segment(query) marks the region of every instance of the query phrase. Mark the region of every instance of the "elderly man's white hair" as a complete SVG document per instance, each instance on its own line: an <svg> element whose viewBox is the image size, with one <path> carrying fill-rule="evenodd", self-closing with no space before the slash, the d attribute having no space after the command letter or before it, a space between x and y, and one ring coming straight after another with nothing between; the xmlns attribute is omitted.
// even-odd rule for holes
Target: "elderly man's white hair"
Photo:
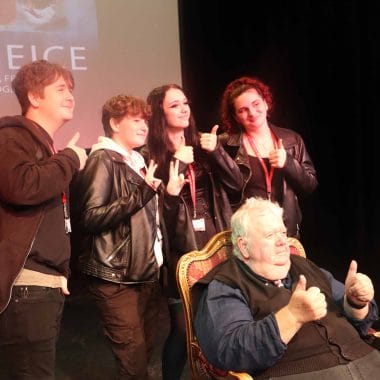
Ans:
<svg viewBox="0 0 380 380"><path fill-rule="evenodd" d="M247 199L243 205L232 215L231 222L232 234L231 238L233 245L233 252L239 259L243 259L239 248L237 244L237 241L239 237L246 239L248 231L253 228L255 228L255 220L269 213L280 216L282 219L283 209L278 204L269 200L258 197L253 197Z"/></svg>

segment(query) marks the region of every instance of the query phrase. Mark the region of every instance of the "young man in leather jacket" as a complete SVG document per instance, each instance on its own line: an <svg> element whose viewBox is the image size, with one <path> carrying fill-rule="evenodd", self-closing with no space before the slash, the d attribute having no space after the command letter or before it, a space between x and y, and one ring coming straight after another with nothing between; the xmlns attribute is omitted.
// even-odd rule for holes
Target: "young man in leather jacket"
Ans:
<svg viewBox="0 0 380 380"><path fill-rule="evenodd" d="M143 157L134 149L144 145L148 132L146 120L149 116L149 108L143 100L128 95L117 95L108 100L103 106L102 119L105 136L101 136L92 148L85 168L79 176L73 188L76 195L81 234L81 255L79 259L81 271L88 276L89 290L95 301L101 316L105 333L108 338L118 364L119 379L148 379L148 364L154 343L159 308L160 290L159 282L160 268L163 263L162 244L162 229L159 203L160 201L161 181L153 176L157 166L152 160L146 168ZM180 187L184 181L183 177L178 175L178 163L171 166L171 175L176 171L175 181Z"/></svg>

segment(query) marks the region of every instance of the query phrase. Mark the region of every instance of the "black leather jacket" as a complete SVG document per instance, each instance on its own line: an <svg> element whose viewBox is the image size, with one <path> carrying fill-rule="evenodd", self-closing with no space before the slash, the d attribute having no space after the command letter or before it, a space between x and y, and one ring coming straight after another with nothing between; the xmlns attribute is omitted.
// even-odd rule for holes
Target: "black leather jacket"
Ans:
<svg viewBox="0 0 380 380"><path fill-rule="evenodd" d="M302 217L301 211L299 205L297 194L310 194L315 190L318 184L315 169L301 136L294 131L269 125L277 138L282 139L283 144L287 154L285 165L281 170L283 195L281 205L284 210L284 221L287 228L289 236L299 237L299 228L301 223ZM244 178L244 185L240 201L234 207L234 209L241 205L245 198L245 187L252 174L248 159L248 155L242 141L242 133L236 134L224 134L220 136L220 140L228 154L233 158L240 168Z"/></svg>
<svg viewBox="0 0 380 380"><path fill-rule="evenodd" d="M207 153L199 149L195 149L195 159L207 174L207 190L210 195L210 211L214 220L216 231L219 232L230 228L230 220L232 215L231 200L240 197L243 185L243 178L239 168L233 160L226 152L219 143L215 151ZM164 218L169 237L170 252L167 252L169 273L169 285L172 279L173 291L175 288L175 270L179 257L190 251L202 249L204 247L198 247L192 222L192 216L187 202L181 193L179 196L175 196L165 195L164 208ZM180 161L179 172L185 174L187 165Z"/></svg>
<svg viewBox="0 0 380 380"><path fill-rule="evenodd" d="M80 268L85 273L109 281L119 283L129 283L157 281L159 277L159 268L154 253L154 244L157 230L156 226L157 194L139 175L124 162L122 155L110 150L98 150L91 154L88 159L84 170L78 175L72 196L77 199L76 214L80 217L81 235L81 255L79 259Z"/></svg>

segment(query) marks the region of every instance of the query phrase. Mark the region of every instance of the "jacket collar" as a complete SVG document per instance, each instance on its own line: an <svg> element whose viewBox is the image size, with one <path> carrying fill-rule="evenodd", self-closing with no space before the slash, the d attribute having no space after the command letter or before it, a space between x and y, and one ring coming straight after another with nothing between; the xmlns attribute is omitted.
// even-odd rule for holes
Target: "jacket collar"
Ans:
<svg viewBox="0 0 380 380"><path fill-rule="evenodd" d="M117 153L123 157L123 161L129 165L133 169L138 173L140 173L140 170L145 168L145 163L143 157L136 151L129 152L125 150L125 149L110 138L103 136L99 136L97 143L93 145L91 150L90 155L96 151L105 149L109 151Z"/></svg>

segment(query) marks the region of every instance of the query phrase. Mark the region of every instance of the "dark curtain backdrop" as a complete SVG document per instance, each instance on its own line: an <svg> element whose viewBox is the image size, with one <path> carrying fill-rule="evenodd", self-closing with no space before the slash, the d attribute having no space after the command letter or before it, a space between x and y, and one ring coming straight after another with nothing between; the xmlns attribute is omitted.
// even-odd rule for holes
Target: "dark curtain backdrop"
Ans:
<svg viewBox="0 0 380 380"><path fill-rule="evenodd" d="M277 125L293 129L302 135L316 167L320 184L316 193L309 197L301 199L304 217L302 239L310 258L343 280L351 258L357 258L360 270L369 274L375 282L376 290L380 292L379 255L380 251L378 183L379 161L379 113L380 23L380 6L374 1L314 1L310 0L274 1L255 1L179 0L182 70L184 88L191 100L193 112L200 130L207 131L219 121L219 104L222 91L228 82L244 74L257 76L271 86L274 95L275 107L270 119Z"/></svg>

